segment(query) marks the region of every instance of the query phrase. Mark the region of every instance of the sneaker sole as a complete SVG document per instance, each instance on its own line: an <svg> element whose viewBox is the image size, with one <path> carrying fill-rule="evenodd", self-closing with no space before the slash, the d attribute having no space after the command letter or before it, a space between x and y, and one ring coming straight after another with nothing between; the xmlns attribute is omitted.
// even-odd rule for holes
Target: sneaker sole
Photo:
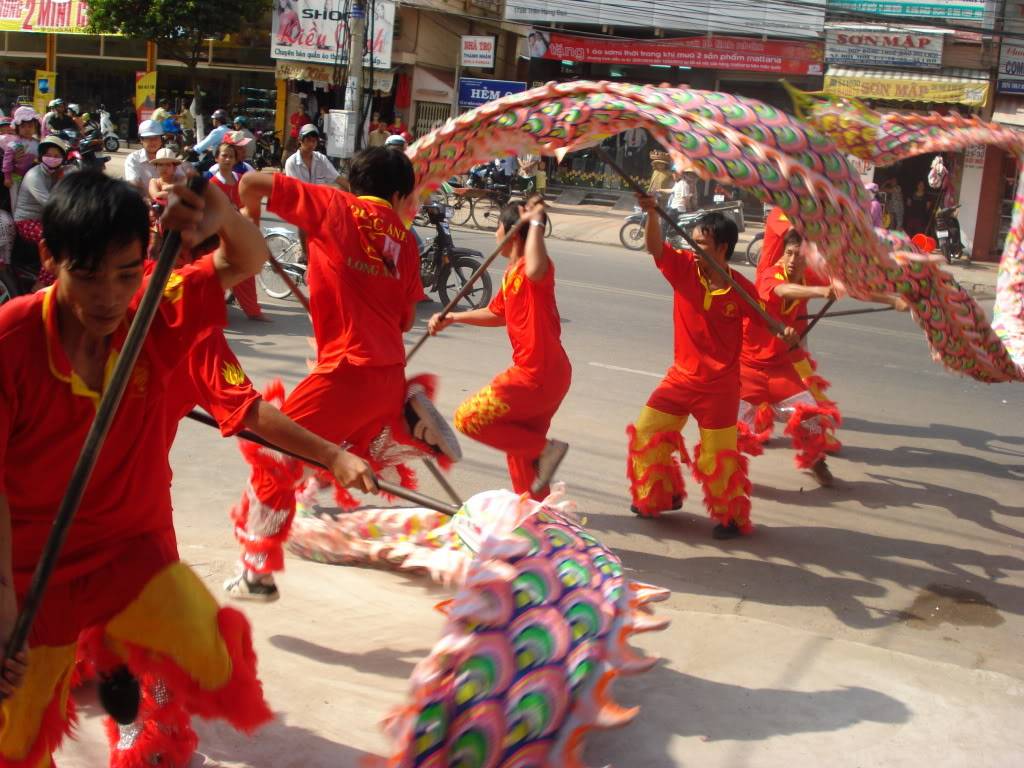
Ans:
<svg viewBox="0 0 1024 768"><path fill-rule="evenodd" d="M275 588L273 592L251 592L236 588L237 579L232 579L225 582L223 586L224 591L230 599L238 601L271 603L278 600L280 596L279 591Z"/></svg>
<svg viewBox="0 0 1024 768"><path fill-rule="evenodd" d="M427 396L421 392L417 392L409 398L409 404L416 415L429 431L435 435L439 442L438 449L446 456L454 462L462 460L462 451L455 433Z"/></svg>
<svg viewBox="0 0 1024 768"><path fill-rule="evenodd" d="M556 446L558 451L546 472L538 475L531 486L531 491L534 495L539 494L544 488L548 488L554 476L565 457L569 448L569 444L559 441L552 441L552 444Z"/></svg>

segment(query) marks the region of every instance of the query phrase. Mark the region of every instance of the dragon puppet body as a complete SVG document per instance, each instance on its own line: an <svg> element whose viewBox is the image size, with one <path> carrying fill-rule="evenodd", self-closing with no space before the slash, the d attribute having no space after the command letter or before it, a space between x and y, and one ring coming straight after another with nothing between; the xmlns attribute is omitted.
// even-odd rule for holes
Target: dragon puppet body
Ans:
<svg viewBox="0 0 1024 768"><path fill-rule="evenodd" d="M389 720L397 751L385 764L394 768L418 766L578 766L587 729L626 722L635 712L618 708L609 697L608 683L619 674L644 670L653 662L636 657L625 645L631 633L664 626L646 608L665 592L624 578L619 560L576 522L567 505L553 498L541 505L502 491L476 495L453 520L425 509L363 509L333 518L303 517L296 521L289 547L304 558L336 563L375 563L425 571L458 591L447 607L446 634L413 675L411 702ZM880 115L856 104L796 93L800 119L759 102L727 94L602 82L549 84L490 103L458 117L416 142L409 150L418 181L417 194L404 214L411 220L416 203L474 165L506 154L556 154L592 146L615 134L638 127L648 130L681 164L684 160L702 176L738 188L782 209L799 232L814 245L822 267L855 298L886 292L907 298L935 358L947 368L987 383L1024 379L1024 184L1019 186L1011 229L1001 263L994 323L933 257L920 253L904 235L872 228L868 194L848 158L849 153L881 165L920 153L957 150L972 144L993 144L1021 156L1024 140L1015 132L961 117Z"/></svg>

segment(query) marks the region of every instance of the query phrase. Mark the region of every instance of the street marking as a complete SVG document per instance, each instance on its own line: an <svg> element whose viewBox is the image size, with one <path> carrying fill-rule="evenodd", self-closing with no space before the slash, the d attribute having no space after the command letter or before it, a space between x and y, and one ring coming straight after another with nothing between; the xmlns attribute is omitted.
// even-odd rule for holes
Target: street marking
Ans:
<svg viewBox="0 0 1024 768"><path fill-rule="evenodd" d="M570 280L559 277L557 281L560 286L567 286L585 289L603 293L631 296L642 298L659 300L669 302L673 301L673 296L664 294L641 290L607 286L586 282Z"/></svg>
<svg viewBox="0 0 1024 768"><path fill-rule="evenodd" d="M629 373L651 377L660 379L664 378L664 374L645 371L641 370L595 362L589 362L590 366L616 371Z"/></svg>

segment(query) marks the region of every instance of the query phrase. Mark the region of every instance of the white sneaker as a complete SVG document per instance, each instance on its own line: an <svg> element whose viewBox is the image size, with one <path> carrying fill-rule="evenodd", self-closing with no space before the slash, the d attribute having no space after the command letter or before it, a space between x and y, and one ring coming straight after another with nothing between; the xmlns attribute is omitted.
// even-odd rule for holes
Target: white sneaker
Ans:
<svg viewBox="0 0 1024 768"><path fill-rule="evenodd" d="M549 440L537 461L537 476L531 487L531 491L535 496L549 486L554 475L570 447L567 443L556 440Z"/></svg>
<svg viewBox="0 0 1024 768"><path fill-rule="evenodd" d="M223 588L230 598L237 600L265 602L273 602L279 599L280 595L272 576L267 576L254 581L250 580L244 572L224 582Z"/></svg>
<svg viewBox="0 0 1024 768"><path fill-rule="evenodd" d="M461 461L462 452L454 432L423 391L414 391L406 402L405 417L410 434L430 447L434 452L443 454L454 462Z"/></svg>

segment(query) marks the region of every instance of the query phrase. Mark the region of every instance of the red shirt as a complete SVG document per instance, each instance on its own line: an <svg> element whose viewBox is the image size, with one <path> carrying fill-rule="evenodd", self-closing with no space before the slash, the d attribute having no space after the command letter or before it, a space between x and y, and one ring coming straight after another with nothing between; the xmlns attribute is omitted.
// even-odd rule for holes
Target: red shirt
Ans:
<svg viewBox="0 0 1024 768"><path fill-rule="evenodd" d="M214 417L220 426L221 434L226 437L237 434L244 427L244 420L251 407L261 399L227 342L221 329L214 328L204 334L188 355L173 371L168 389L167 416L168 433L172 442L180 422L197 404Z"/></svg>
<svg viewBox="0 0 1024 768"><path fill-rule="evenodd" d="M297 139L299 136L299 132L302 127L310 122L307 115L300 110L295 112L290 116L289 120L291 127L290 136Z"/></svg>
<svg viewBox="0 0 1024 768"><path fill-rule="evenodd" d="M420 278L419 253L412 235L388 203L377 198L361 198L329 186L308 184L277 173L267 209L307 232L309 251L308 279L314 332L318 351L317 372L331 371L343 362L358 366L405 365L403 330L414 303L425 298Z"/></svg>
<svg viewBox="0 0 1024 768"><path fill-rule="evenodd" d="M765 220L764 235L761 254L756 271L757 279L773 268L776 263L781 257L784 250L784 238L792 226L791 220L777 207L773 207Z"/></svg>
<svg viewBox="0 0 1024 768"><path fill-rule="evenodd" d="M772 333L764 324L747 321L744 328L744 338L742 354L743 363L755 367L770 367L786 360L794 362L808 357L806 351L801 347L790 349L787 344ZM807 299L783 299L774 292L777 286L791 283L781 264L772 269L761 273L757 282L758 297L768 313L801 334L809 322L801 317L807 314ZM806 269L800 285L815 286L827 286L831 282Z"/></svg>
<svg viewBox="0 0 1024 768"><path fill-rule="evenodd" d="M57 584L103 567L125 542L149 533L173 536L170 490L169 442L164 419L153 415L165 413L170 374L187 354L194 338L211 328L225 325L223 290L208 258L173 273L136 365L53 574ZM73 371L58 335L55 288L11 301L0 308L0 473L0 492L8 497L12 520L15 585L19 592L27 587L100 400ZM125 322L113 337L108 376L141 296L140 290Z"/></svg>
<svg viewBox="0 0 1024 768"><path fill-rule="evenodd" d="M555 297L554 265L549 263L546 273L540 280L534 281L525 275L525 259L520 259L517 263L508 267L503 277L501 289L489 304L490 312L505 318L507 331L513 350L513 364L534 376L546 376L569 366L568 358L560 342L561 325Z"/></svg>
<svg viewBox="0 0 1024 768"><path fill-rule="evenodd" d="M229 184L224 182L219 175L219 169L215 168L210 171L209 180L223 191L235 208L239 210L242 206L241 203L238 183L241 175L236 172L232 171L235 184Z"/></svg>
<svg viewBox="0 0 1024 768"><path fill-rule="evenodd" d="M735 294L731 287L713 289L698 264L696 254L688 250L675 250L666 241L658 267L674 289L674 356L673 369L677 376L699 383L706 384L728 376L738 376L743 331L742 320L748 316L761 323L760 318L745 300ZM752 296L756 295L754 287L745 277L730 268L731 276Z"/></svg>

